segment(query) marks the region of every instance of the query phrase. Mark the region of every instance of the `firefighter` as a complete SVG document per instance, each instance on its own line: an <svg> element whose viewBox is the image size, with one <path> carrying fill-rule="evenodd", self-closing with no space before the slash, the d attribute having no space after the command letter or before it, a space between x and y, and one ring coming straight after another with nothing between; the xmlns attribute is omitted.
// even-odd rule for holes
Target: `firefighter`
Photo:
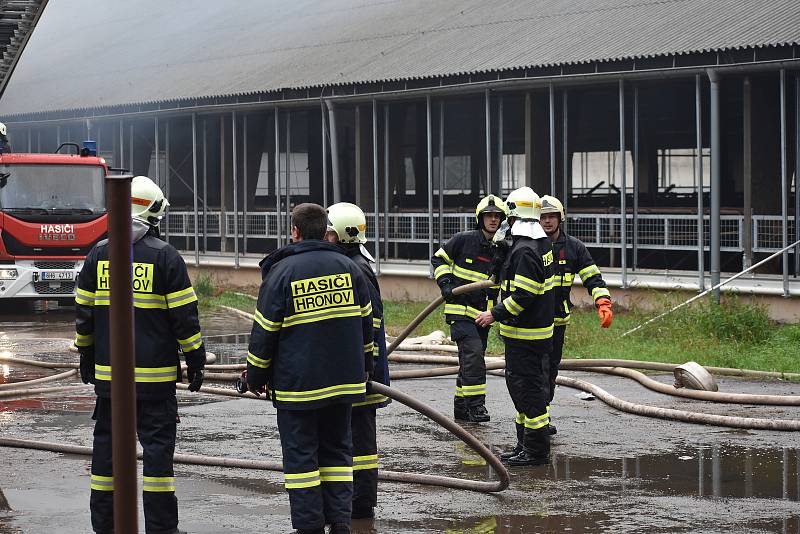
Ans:
<svg viewBox="0 0 800 534"><path fill-rule="evenodd" d="M499 333L505 343L506 383L517 413L515 420L517 443L512 451L502 454L501 458L513 466L543 465L549 462L550 443L549 424L549 363L548 354L552 350L554 285L552 245L538 222L541 205L538 195L529 187L523 187L512 192L507 199L510 217L516 217L511 232L513 242L501 274L501 301L489 311L481 313L474 322L485 329L495 321L500 321Z"/></svg>
<svg viewBox="0 0 800 534"><path fill-rule="evenodd" d="M266 386L276 409L283 456L285 486L289 494L292 525L302 534L324 533L325 524L332 524L330 533L349 533L353 499L353 468L351 426L352 404L365 402L367 373L372 372L374 367L372 309L368 284L359 267L344 255L338 246L324 241L327 225L327 214L324 207L304 202L292 210L292 242L267 271L260 289L247 359L247 381L249 390L256 392Z"/></svg>
<svg viewBox="0 0 800 534"><path fill-rule="evenodd" d="M159 187L147 177L137 175L131 182L132 245L137 433L143 449L143 502L146 533L151 534L178 534L178 514L173 463L176 434L177 407L175 382L181 379L180 354L184 356L188 369L189 390L195 392L201 388L206 355L199 324L197 300L184 262L176 249L159 238L158 226L169 204ZM113 533L113 487L110 389L112 384L109 345L109 261L108 240L102 240L90 251L79 275L76 293L76 345L80 353L80 374L84 383L94 383L97 399L93 418L95 422L91 476L91 522L95 532L104 534Z"/></svg>
<svg viewBox="0 0 800 534"><path fill-rule="evenodd" d="M553 196L546 195L542 197L541 224L552 243L554 258L554 269L556 277L555 317L554 322L553 349L550 355L550 372L549 376L550 390L550 403L553 399L558 369L561 360L566 328L570 321L571 308L570 291L576 275L580 277L583 285L591 296L596 306L601 328L610 328L613 319L612 304L609 291L600 271L586 247L580 240L568 234L560 227L565 218L565 211L561 202ZM550 423L550 434L556 434L556 427Z"/></svg>
<svg viewBox="0 0 800 534"><path fill-rule="evenodd" d="M490 328L476 325L474 319L493 304L496 290L484 290L457 296L452 291L462 285L487 280L491 274L495 257L503 252L493 241L493 237L508 213L508 208L502 199L494 195L488 195L479 202L476 208L476 229L458 233L448 240L431 258L435 279L445 300L444 314L451 331L451 338L458 346L459 368L454 399L454 419L463 421L480 423L490 421L490 416L485 406L486 386L486 369L484 357Z"/></svg>
<svg viewBox="0 0 800 534"><path fill-rule="evenodd" d="M375 261L363 245L367 243L366 234L366 219L362 210L354 204L343 202L328 207L328 229L325 240L339 245L347 256L357 265L368 282L373 314L372 320L374 345L373 350L374 367L368 379L389 386L389 376L385 337L385 327L383 319L383 306L378 282L370 263ZM354 485L352 512L352 519L373 518L377 499L378 454L376 435L376 409L387 406L390 400L382 395L368 393L365 402L353 404L351 425L353 441L353 463Z"/></svg>

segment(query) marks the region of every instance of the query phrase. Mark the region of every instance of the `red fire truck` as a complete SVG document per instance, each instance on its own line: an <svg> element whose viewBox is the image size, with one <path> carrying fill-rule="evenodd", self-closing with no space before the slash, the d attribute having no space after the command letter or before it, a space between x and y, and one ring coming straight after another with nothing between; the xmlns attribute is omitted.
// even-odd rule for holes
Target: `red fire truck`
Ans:
<svg viewBox="0 0 800 534"><path fill-rule="evenodd" d="M88 143L82 148L73 143L64 143L55 154L0 153L0 299L47 299L70 300L74 297L76 278L86 255L93 245L108 234L105 195L105 178L109 169L104 159L96 156L93 143ZM63 145L73 145L79 154L59 153Z"/></svg>

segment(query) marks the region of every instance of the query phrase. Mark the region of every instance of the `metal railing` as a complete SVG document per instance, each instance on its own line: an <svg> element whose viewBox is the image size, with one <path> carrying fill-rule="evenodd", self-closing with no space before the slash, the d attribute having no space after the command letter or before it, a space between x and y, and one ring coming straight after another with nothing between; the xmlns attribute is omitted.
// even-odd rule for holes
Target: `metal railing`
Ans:
<svg viewBox="0 0 800 534"><path fill-rule="evenodd" d="M636 221L638 238L637 247L644 250L649 249L696 251L698 247L697 238L697 217L692 215L639 214ZM568 218L566 230L590 247L614 249L621 249L621 218L616 214L578 214ZM389 244L428 244L430 234L428 214L423 212L388 214ZM782 248L782 216L757 215L752 217L753 252L764 253L774 252ZM276 239L278 235L278 216L274 211L238 213L239 236L251 239ZM207 239L221 239L223 226L226 238L234 238L234 214L230 212L223 214L217 210L199 214L200 223L199 234ZM744 253L744 217L740 215L721 215L721 251ZM468 213L450 214L434 219L433 232L434 242L438 242L439 224L442 224L442 234L445 240L456 233L474 228L474 215ZM193 212L172 211L167 214L167 225L169 237L194 237L195 216ZM626 218L628 240L627 248L633 248L634 224L633 217L629 214ZM707 215L704 219L704 247L708 250L710 243L710 221ZM789 242L798 239L794 217L788 219ZM386 214L379 214L379 230L381 242L385 241ZM375 238L375 224L369 224L366 235L372 242ZM367 221L374 222L374 214L366 213ZM187 250L194 250L191 238L187 244ZM405 259L427 259L422 257Z"/></svg>

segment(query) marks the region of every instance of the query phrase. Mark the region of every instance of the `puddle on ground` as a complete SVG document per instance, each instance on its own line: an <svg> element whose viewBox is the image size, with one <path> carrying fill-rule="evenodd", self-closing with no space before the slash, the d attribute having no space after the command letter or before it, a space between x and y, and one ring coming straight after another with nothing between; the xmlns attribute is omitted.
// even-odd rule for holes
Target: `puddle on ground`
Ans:
<svg viewBox="0 0 800 534"><path fill-rule="evenodd" d="M771 449L765 448L754 449L730 446L714 446L682 449L668 454L642 455L634 457L614 459L572 457L568 455L554 454L549 473L554 480L597 480L603 478L615 481L623 492L634 485L637 490L648 489L668 495L726 498L769 498L800 501L800 448Z"/></svg>

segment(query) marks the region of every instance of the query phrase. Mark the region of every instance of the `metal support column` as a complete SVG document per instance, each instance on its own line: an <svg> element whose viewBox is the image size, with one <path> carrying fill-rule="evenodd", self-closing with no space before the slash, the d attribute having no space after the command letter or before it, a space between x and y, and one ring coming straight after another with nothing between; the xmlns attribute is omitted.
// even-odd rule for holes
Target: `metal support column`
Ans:
<svg viewBox="0 0 800 534"><path fill-rule="evenodd" d="M533 166L532 133L532 122L531 118L532 108L532 98L529 92L525 94L524 116L525 148L525 186L532 186L533 182L532 170Z"/></svg>
<svg viewBox="0 0 800 534"><path fill-rule="evenodd" d="M134 169L133 171L134 163L134 124L130 123L128 128L129 132L129 140L128 159L129 163L128 167L130 170L131 174L135 174Z"/></svg>
<svg viewBox="0 0 800 534"><path fill-rule="evenodd" d="M632 223L633 231L632 254L632 269L635 271L638 265L638 254L639 232L638 222L639 204L639 86L634 84L633 135L633 203Z"/></svg>
<svg viewBox="0 0 800 534"><path fill-rule="evenodd" d="M504 100L502 95L498 95L498 119L497 152L498 157L497 164L497 180L490 189L490 193L501 196L503 177L503 161L504 139L504 132L503 134L504 124L503 116L504 112Z"/></svg>
<svg viewBox="0 0 800 534"><path fill-rule="evenodd" d="M389 105L387 102L384 106L384 256L387 261L389 257L389 220L390 198L389 181L390 159L390 147L389 143L390 135L390 120Z"/></svg>
<svg viewBox="0 0 800 534"><path fill-rule="evenodd" d="M619 134L620 156L619 160L621 177L621 189L620 206L621 216L620 220L621 232L621 280L623 289L627 287L627 218L626 196L627 189L625 123L625 89L623 80L619 80Z"/></svg>
<svg viewBox="0 0 800 534"><path fill-rule="evenodd" d="M276 233L277 247L279 248L283 245L282 208L282 194L281 185L280 162L280 132L279 121L280 117L278 108L275 107L274 116L275 159L274 164L275 192L276 204ZM287 244L291 237L287 236Z"/></svg>
<svg viewBox="0 0 800 534"><path fill-rule="evenodd" d="M247 255L247 244L248 226L247 222L248 214L248 202L247 202L249 194L248 185L248 124L247 115L245 114L242 119L243 158L242 163L243 193L242 197L243 209L243 254Z"/></svg>
<svg viewBox="0 0 800 534"><path fill-rule="evenodd" d="M238 214L238 172L237 129L237 120L236 113L234 110L231 114L232 137L231 135L232 145L231 151L232 167L232 181L233 209L234 215L233 219L234 227L234 268L239 270L239 239Z"/></svg>
<svg viewBox="0 0 800 534"><path fill-rule="evenodd" d="M743 85L743 205L743 269L749 268L753 263L753 239L752 232L753 228L752 211L752 89L750 77L746 75Z"/></svg>
<svg viewBox="0 0 800 534"><path fill-rule="evenodd" d="M109 314L111 365L114 371L111 394L112 456L112 469L114 477L113 507L115 531L124 534L136 534L138 530L138 505L136 443L136 397L134 376L135 358L133 329L132 254L130 217L131 209L131 175L112 176L107 179L108 220L111 300Z"/></svg>
<svg viewBox="0 0 800 534"><path fill-rule="evenodd" d="M695 163L696 168L697 218L698 265L698 287L701 292L705 290L705 282L704 209L703 195L704 189L704 180L702 130L702 81L700 75L696 75L695 97L696 105L696 147L697 155Z"/></svg>
<svg viewBox="0 0 800 534"><path fill-rule="evenodd" d="M291 111L287 109L286 116L286 169L285 173L286 178L285 185L285 220L284 224L286 229L287 241L291 235L291 211L290 207L291 197L290 187L291 181L291 153L292 149L291 144Z"/></svg>
<svg viewBox="0 0 800 534"><path fill-rule="evenodd" d="M324 103L320 103L321 111L321 135L322 143L321 141L322 157L322 189L323 203L324 207L328 208L328 193L327 154L327 147L328 139L326 126L325 107Z"/></svg>
<svg viewBox="0 0 800 534"><path fill-rule="evenodd" d="M780 134L781 142L781 203L782 225L782 248L788 247L788 178L787 145L786 96L786 90L785 69L780 69L780 105L781 115L780 126L781 130ZM789 262L788 249L782 253L782 266L783 298L790 298L788 274L789 276Z"/></svg>
<svg viewBox="0 0 800 534"><path fill-rule="evenodd" d="M794 189L795 199L794 222L794 227L795 231L793 240L797 241L800 240L800 74L795 77L795 166ZM794 249L795 269L795 276L800 278L800 244ZM800 470L798 470L798 477L800 477Z"/></svg>
<svg viewBox="0 0 800 534"><path fill-rule="evenodd" d="M208 235L207 222L207 218L208 180L207 163L208 165L207 146L207 119L203 118L202 144L203 160L203 235L203 248L204 252L208 250L207 233Z"/></svg>
<svg viewBox="0 0 800 534"><path fill-rule="evenodd" d="M711 199L710 222L710 257L711 283L712 287L718 285L720 281L720 230L721 168L720 119L720 84L719 74L713 70L707 70L710 82L710 117L711 157L711 187L710 191ZM718 287L713 293L714 300L718 305L720 301L720 291Z"/></svg>
<svg viewBox="0 0 800 534"><path fill-rule="evenodd" d="M431 98L428 94L426 98L427 155L428 191L428 229L429 241L428 246L429 250L428 257L433 257L433 234L432 230L433 226L433 172L432 149L432 121ZM433 266L429 266L429 276L433 278ZM488 90L487 92L487 103L488 101Z"/></svg>
<svg viewBox="0 0 800 534"><path fill-rule="evenodd" d="M481 196L488 193L491 189L492 179L491 139L491 109L490 92L488 88L485 92L485 146L486 168L486 186L485 191L481 192Z"/></svg>
<svg viewBox="0 0 800 534"><path fill-rule="evenodd" d="M330 144L331 150L331 163L333 186L333 202L337 203L341 201L341 189L339 167L339 157L335 109L332 101L326 100L325 103L327 105L329 117Z"/></svg>
<svg viewBox="0 0 800 534"><path fill-rule="evenodd" d="M193 190L195 193L193 196L194 218L193 228L194 228L195 267L199 267L199 238L198 215L198 196L196 193L198 189L197 145L197 126L196 124L197 114L192 112L192 159L193 181Z"/></svg>
<svg viewBox="0 0 800 534"><path fill-rule="evenodd" d="M169 199L170 191L170 177L171 173L170 154L170 123L169 120L165 123L165 182L163 191L168 200ZM165 241L169 242L169 218L168 216L164 218L164 232L163 232Z"/></svg>
<svg viewBox="0 0 800 534"><path fill-rule="evenodd" d="M570 165L568 137L568 92L565 88L563 91L562 116L562 147L563 153L562 157L563 167L563 190L561 198L565 213L566 213L568 208L569 188Z"/></svg>
<svg viewBox="0 0 800 534"><path fill-rule="evenodd" d="M379 195L379 162L378 139L378 120L377 101L373 98L372 105L372 118L373 172L373 198L374 220L374 249L377 274L380 274L380 246Z"/></svg>
<svg viewBox="0 0 800 534"><path fill-rule="evenodd" d="M444 150L445 146L444 139L444 100L441 100L439 104L439 169L438 192L438 239L440 248L444 242L444 222L443 211L444 197L445 175L445 165Z"/></svg>
<svg viewBox="0 0 800 534"><path fill-rule="evenodd" d="M157 115L154 119L154 146L155 158L154 156L155 164L155 181L158 186L161 187L160 164L160 132L159 119Z"/></svg>
<svg viewBox="0 0 800 534"><path fill-rule="evenodd" d="M556 169L555 156L556 152L555 143L555 90L552 84L549 87L549 122L550 144L550 190L549 194L556 195Z"/></svg>

